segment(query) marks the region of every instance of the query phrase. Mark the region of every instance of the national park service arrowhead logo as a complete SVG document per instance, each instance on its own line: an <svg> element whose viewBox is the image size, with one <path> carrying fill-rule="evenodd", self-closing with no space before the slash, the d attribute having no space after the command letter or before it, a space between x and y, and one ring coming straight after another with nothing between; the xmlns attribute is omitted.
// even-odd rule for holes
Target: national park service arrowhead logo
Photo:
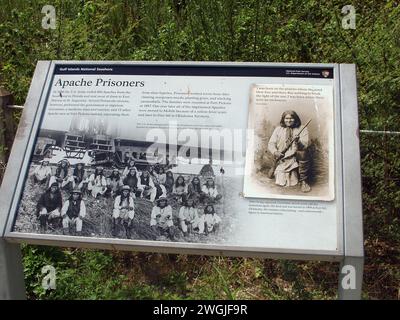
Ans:
<svg viewBox="0 0 400 320"><path fill-rule="evenodd" d="M323 77L327 78L330 74L331 73L327 70L323 70L322 73Z"/></svg>

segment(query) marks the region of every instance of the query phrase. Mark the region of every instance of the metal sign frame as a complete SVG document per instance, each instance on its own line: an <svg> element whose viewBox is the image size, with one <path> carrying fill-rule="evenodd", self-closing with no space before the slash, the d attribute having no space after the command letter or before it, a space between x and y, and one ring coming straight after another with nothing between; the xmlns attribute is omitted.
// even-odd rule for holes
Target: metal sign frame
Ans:
<svg viewBox="0 0 400 320"><path fill-rule="evenodd" d="M149 251L165 253L196 254L307 260L341 261L341 268L350 265L355 268L356 285L342 285L350 274L340 272L339 298L345 299L360 298L364 253L363 246L360 157L359 152L357 95L355 66L348 64L313 64L291 63L234 63L202 62L127 62L105 61L39 61L34 74L9 160L9 165L4 176L0 196L0 263L0 279L14 277L10 272L22 273L14 265L20 259L19 246L15 244L23 242L42 245L70 246L107 249ZM34 145L35 140L50 89L50 80L56 65L78 65L81 64L94 64L157 66L183 66L220 67L229 66L252 67L317 67L334 68L334 89L335 173L338 231L338 247L335 251L283 249L202 244L166 242L143 240L131 240L53 235L42 235L20 233L11 231L16 214L16 210L24 182L20 175L25 177ZM10 288L6 289L5 297L15 296ZM10 258L10 252L14 252L14 258Z"/></svg>

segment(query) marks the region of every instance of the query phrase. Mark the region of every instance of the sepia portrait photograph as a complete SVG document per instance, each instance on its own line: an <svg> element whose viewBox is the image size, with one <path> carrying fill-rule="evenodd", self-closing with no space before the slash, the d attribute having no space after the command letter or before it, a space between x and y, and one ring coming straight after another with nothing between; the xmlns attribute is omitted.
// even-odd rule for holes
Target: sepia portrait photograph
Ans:
<svg viewBox="0 0 400 320"><path fill-rule="evenodd" d="M248 133L244 187L244 197L295 199L320 200L329 201L334 199L334 182L333 173L334 169L333 110L332 88L330 86L298 85L278 85L253 85L251 89L250 98L248 126Z"/></svg>

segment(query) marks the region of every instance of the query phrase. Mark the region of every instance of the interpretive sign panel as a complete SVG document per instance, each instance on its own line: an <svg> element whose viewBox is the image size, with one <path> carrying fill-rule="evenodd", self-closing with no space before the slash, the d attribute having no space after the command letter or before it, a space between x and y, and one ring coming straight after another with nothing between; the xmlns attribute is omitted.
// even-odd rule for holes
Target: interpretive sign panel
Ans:
<svg viewBox="0 0 400 320"><path fill-rule="evenodd" d="M26 105L34 114L21 168L10 205L5 235L8 239L35 243L176 252L239 255L310 257L334 260L343 255L343 156L339 65L329 64L152 63L148 62L57 62L42 62L40 67L46 69L47 75L44 79L35 105Z"/></svg>

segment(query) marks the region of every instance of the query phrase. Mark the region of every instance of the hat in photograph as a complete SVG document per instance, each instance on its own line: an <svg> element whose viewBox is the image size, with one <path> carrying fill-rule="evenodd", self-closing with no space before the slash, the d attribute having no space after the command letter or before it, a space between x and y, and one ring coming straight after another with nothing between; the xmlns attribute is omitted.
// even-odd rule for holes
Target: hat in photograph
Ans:
<svg viewBox="0 0 400 320"><path fill-rule="evenodd" d="M168 203L168 199L164 196L160 196L156 201L157 205L158 204L162 201L164 201Z"/></svg>
<svg viewBox="0 0 400 320"><path fill-rule="evenodd" d="M74 188L72 192L70 193L72 194L77 193L78 194L82 194L82 191L78 188Z"/></svg>
<svg viewBox="0 0 400 320"><path fill-rule="evenodd" d="M122 191L126 190L130 191L131 189L129 185L123 185L121 188Z"/></svg>
<svg viewBox="0 0 400 320"><path fill-rule="evenodd" d="M58 182L53 181L55 182L51 183L50 188L54 186L60 187L59 186Z"/></svg>

